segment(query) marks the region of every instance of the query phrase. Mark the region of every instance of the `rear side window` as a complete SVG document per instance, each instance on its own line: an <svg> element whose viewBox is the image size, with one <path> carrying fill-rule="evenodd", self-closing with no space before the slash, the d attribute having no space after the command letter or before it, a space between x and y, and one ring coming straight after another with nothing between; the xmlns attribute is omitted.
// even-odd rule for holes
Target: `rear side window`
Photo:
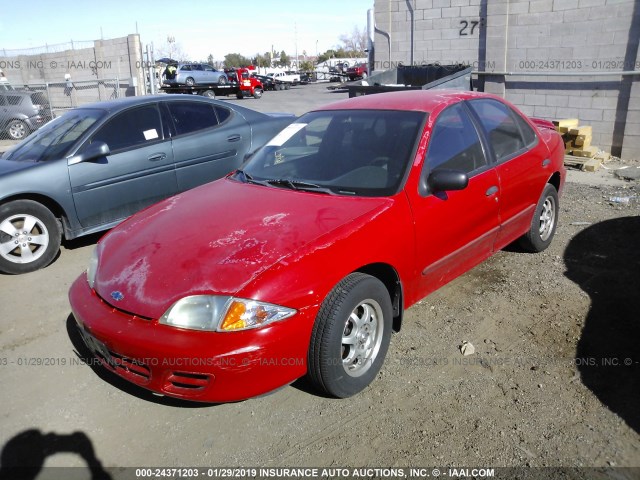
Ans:
<svg viewBox="0 0 640 480"><path fill-rule="evenodd" d="M0 106L3 106L7 104L5 96L1 95L0 96Z"/></svg>
<svg viewBox="0 0 640 480"><path fill-rule="evenodd" d="M9 106L10 105L18 105L21 103L22 97L13 95L14 96L8 96L7 98Z"/></svg>
<svg viewBox="0 0 640 480"><path fill-rule="evenodd" d="M450 169L470 173L487 165L486 158L483 151L479 136L469 115L461 103L448 108L438 116L427 151L427 168L431 171L438 169Z"/></svg>
<svg viewBox="0 0 640 480"><path fill-rule="evenodd" d="M218 119L212 105L204 103L188 102L178 102L170 102L167 104L176 129L176 135L182 135L213 127L218 125Z"/></svg>
<svg viewBox="0 0 640 480"><path fill-rule="evenodd" d="M525 148L525 142L515 118L516 114L509 109L506 105L494 100L474 100L469 102L469 105L477 115L486 133L498 163L516 155Z"/></svg>
<svg viewBox="0 0 640 480"><path fill-rule="evenodd" d="M137 147L157 140L162 139L162 129L159 112L155 105L149 105L131 109L117 115L105 123L93 136L91 142L102 141L106 143L112 152Z"/></svg>
<svg viewBox="0 0 640 480"><path fill-rule="evenodd" d="M231 112L229 109L218 106L214 107L218 117L219 123L223 123L231 116Z"/></svg>

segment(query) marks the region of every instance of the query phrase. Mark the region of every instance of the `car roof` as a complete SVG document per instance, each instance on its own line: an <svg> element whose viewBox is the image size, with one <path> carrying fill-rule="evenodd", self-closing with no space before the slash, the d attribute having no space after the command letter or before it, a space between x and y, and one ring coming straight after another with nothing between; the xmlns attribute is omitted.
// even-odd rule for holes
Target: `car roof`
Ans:
<svg viewBox="0 0 640 480"><path fill-rule="evenodd" d="M161 94L157 95L151 95L128 97L82 105L77 109L101 109L111 112L125 109L135 105L142 105L150 103L154 103L160 100L167 101L176 100L198 102L208 102L213 104L220 105L220 103L212 99L200 96L193 95L173 94Z"/></svg>
<svg viewBox="0 0 640 480"><path fill-rule="evenodd" d="M389 92L358 96L330 104L317 109L315 111L330 110L354 110L358 109L369 110L396 110L417 111L429 113L461 101L479 98L493 98L505 103L501 98L494 95L479 92L448 90L405 90L396 92Z"/></svg>

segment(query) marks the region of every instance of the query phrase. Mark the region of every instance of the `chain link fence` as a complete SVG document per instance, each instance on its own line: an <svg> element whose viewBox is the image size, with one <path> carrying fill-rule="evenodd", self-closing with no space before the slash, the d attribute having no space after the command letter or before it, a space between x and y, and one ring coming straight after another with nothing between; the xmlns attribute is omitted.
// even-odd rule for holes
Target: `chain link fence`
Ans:
<svg viewBox="0 0 640 480"><path fill-rule="evenodd" d="M134 89L131 85L116 78L107 80L77 81L52 82L19 86L0 85L0 139L7 140L20 140L50 120L61 115L66 111L87 104L102 101L106 101L135 94Z"/></svg>

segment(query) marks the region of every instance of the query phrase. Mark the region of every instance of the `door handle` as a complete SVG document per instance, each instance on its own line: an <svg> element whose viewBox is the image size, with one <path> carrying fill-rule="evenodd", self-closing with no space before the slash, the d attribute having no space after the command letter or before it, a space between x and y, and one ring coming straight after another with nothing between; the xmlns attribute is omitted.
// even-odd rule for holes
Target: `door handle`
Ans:
<svg viewBox="0 0 640 480"><path fill-rule="evenodd" d="M493 195L498 192L498 188L497 186L493 186L488 189L487 190L485 193L486 196L489 196Z"/></svg>
<svg viewBox="0 0 640 480"><path fill-rule="evenodd" d="M545 159L542 163L542 167L546 167L547 166L551 163L551 160L549 159Z"/></svg>
<svg viewBox="0 0 640 480"><path fill-rule="evenodd" d="M157 153L149 156L148 159L150 161L155 161L162 160L166 159L166 154L164 153Z"/></svg>
<svg viewBox="0 0 640 480"><path fill-rule="evenodd" d="M241 140L241 135L237 134L233 134L235 135L230 135L227 139L228 142L235 142Z"/></svg>

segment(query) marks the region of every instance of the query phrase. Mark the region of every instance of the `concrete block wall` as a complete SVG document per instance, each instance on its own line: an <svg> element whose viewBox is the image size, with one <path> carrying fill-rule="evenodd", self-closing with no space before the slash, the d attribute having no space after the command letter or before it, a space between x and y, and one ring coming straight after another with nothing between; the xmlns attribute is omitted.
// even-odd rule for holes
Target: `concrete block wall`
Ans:
<svg viewBox="0 0 640 480"><path fill-rule="evenodd" d="M640 158L640 76L592 76L589 72L614 72L640 70L640 54L637 47L640 34L640 2L632 0L375 0L376 26L391 35L391 51L387 47L387 39L376 33L376 65L404 63L468 63L478 71L497 72L575 73L575 76L494 75L478 75L477 89L502 95L530 115L548 119L577 118L584 124L593 125L593 144L622 157ZM478 22L476 28L471 30L472 22Z"/></svg>
<svg viewBox="0 0 640 480"><path fill-rule="evenodd" d="M132 34L125 37L106 40L95 40L92 48L70 49L59 52L12 56L0 56L0 66L9 81L16 86L64 82L66 74L70 75L73 82L80 82L94 80L109 80L117 78L123 83L132 83L137 84L136 94L144 93L144 81L140 38L138 34Z"/></svg>

